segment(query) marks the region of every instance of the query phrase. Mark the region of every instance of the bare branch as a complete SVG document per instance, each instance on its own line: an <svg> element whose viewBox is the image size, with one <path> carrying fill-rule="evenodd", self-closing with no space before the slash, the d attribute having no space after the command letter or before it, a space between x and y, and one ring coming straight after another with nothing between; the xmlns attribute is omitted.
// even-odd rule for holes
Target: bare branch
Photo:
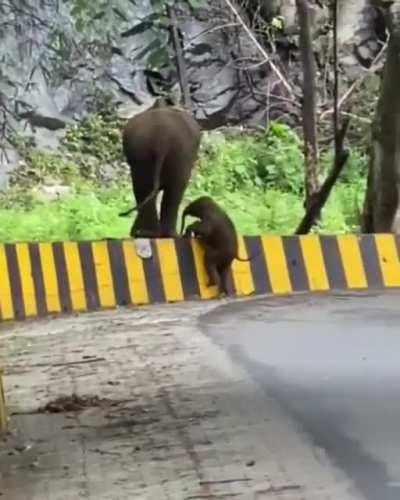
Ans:
<svg viewBox="0 0 400 500"><path fill-rule="evenodd" d="M349 151L344 149L344 139L349 125L350 119L346 118L338 132L335 139L339 154L335 156L334 164L331 171L325 180L320 189L313 199L311 204L298 227L295 234L297 235L308 234L310 230L319 216L323 207L328 199L332 189L340 175L344 167L349 156Z"/></svg>
<svg viewBox="0 0 400 500"><path fill-rule="evenodd" d="M294 97L293 91L290 85L277 66L271 61L269 56L265 50L258 41L252 32L246 24L242 18L239 13L230 0L224 0L233 13L240 23L245 31L256 47L260 52L263 56L266 62L268 62L271 68L275 73L291 96Z"/></svg>
<svg viewBox="0 0 400 500"><path fill-rule="evenodd" d="M382 68L382 64L379 61L385 52L387 48L388 42L386 42L381 49L372 62L371 66L357 79L351 85L339 100L338 105L339 110L343 105L344 103L353 93L365 80L369 76ZM321 113L320 118L322 121L329 114L333 113L334 107Z"/></svg>
<svg viewBox="0 0 400 500"><path fill-rule="evenodd" d="M183 47L184 51L188 49L193 43L194 41L203 36L213 32L222 30L226 28L235 27L239 26L241 24L237 23L227 23L209 28L206 29L202 31L189 40Z"/></svg>

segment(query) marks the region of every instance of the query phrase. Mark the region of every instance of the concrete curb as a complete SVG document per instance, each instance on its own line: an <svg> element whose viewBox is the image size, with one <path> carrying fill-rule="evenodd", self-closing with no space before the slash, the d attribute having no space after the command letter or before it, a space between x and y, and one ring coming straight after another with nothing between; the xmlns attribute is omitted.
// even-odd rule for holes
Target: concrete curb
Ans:
<svg viewBox="0 0 400 500"><path fill-rule="evenodd" d="M134 240L117 240L86 242L38 243L23 243L0 245L0 320L19 320L51 314L76 312L110 308L123 305L134 305L214 298L216 294L215 288L207 288L201 248L196 240L176 239L150 240L152 255L148 258L139 258ZM391 234L374 235L304 236L257 236L240 238L240 256L257 255L251 262L234 261L231 276L237 296L256 294L286 294L299 291L358 290L400 287L399 238Z"/></svg>
<svg viewBox="0 0 400 500"><path fill-rule="evenodd" d="M0 434L6 431L7 427L7 410L3 383L2 378L3 373L0 367Z"/></svg>

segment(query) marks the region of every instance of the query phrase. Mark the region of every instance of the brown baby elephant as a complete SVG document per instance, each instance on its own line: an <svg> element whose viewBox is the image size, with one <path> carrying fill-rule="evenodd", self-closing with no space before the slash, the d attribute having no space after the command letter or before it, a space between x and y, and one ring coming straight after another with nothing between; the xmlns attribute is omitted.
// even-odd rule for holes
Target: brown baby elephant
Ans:
<svg viewBox="0 0 400 500"><path fill-rule="evenodd" d="M129 120L123 132L123 150L130 168L133 190L137 206L119 215L124 217L137 209L138 213L130 232L131 236L158 237L171 237L176 236L176 226L179 206L186 188L189 182L192 170L197 157L200 142L201 130L196 120L186 111L170 107L159 107L149 109L136 115ZM160 214L157 213L156 200L159 191L163 191Z"/></svg>
<svg viewBox="0 0 400 500"><path fill-rule="evenodd" d="M255 256L245 259L238 257L238 245L236 229L232 221L225 211L209 196L203 196L190 203L184 210L182 216L182 220L181 233L183 233L186 216L192 216L201 219L187 226L185 233L186 236L193 234L194 236L199 238L204 248L204 263L209 279L207 286L217 285L220 291L228 295L228 280L229 270L233 260L248 261L252 260Z"/></svg>

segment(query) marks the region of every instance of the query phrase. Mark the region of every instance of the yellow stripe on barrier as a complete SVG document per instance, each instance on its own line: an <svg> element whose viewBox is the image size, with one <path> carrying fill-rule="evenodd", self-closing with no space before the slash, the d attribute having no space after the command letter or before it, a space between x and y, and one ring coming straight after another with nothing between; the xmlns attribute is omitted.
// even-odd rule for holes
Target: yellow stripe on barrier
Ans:
<svg viewBox="0 0 400 500"><path fill-rule="evenodd" d="M184 297L183 289L180 274L178 259L175 246L173 239L161 239L156 241L156 244L159 261L162 280L166 302L181 301L185 298Z"/></svg>
<svg viewBox="0 0 400 500"><path fill-rule="evenodd" d="M348 287L351 288L367 288L367 280L358 241L358 237L355 235L339 235L337 238L341 260L345 275Z"/></svg>
<svg viewBox="0 0 400 500"><path fill-rule="evenodd" d="M306 236L300 236L300 243L310 290L315 291L320 291L329 290L329 283L322 251L320 240L317 235L308 235Z"/></svg>
<svg viewBox="0 0 400 500"><path fill-rule="evenodd" d="M160 239L150 242L158 257L148 262L137 254L134 240L126 239L110 246L106 241L94 241L89 244L92 251L88 253L87 243L65 242L60 244L38 243L40 263L37 259L36 246L31 248L29 244L0 245L0 320L29 317L66 310L81 311L98 307L97 300L87 302L87 298L99 297L100 308L108 308L129 303L137 305L160 301L174 302L197 298L198 292L203 300L218 297L217 287L207 287L208 277L204 264L204 252L200 242L194 239L177 242L173 239ZM270 235L254 238L238 237L239 256L246 259L248 247L261 249L261 255L253 262L233 260L232 275L237 295L249 295L255 292L256 285L258 293L288 294L295 290L326 291L332 287L348 289L384 289L390 287L400 287L400 260L397 245L397 237L392 234L364 235L360 236L350 234L331 237L310 235L288 238ZM111 261L119 255L123 262ZM294 263L288 261L289 256L295 255ZM32 268L36 261L41 269ZM126 285L130 290L127 298ZM192 265L192 253L195 270Z"/></svg>
<svg viewBox="0 0 400 500"><path fill-rule="evenodd" d="M10 280L6 256L5 249L4 245L0 245L0 316L3 320L14 319L14 311L12 299Z"/></svg>
<svg viewBox="0 0 400 500"><path fill-rule="evenodd" d="M61 312L61 307L60 300L56 270L52 245L48 243L39 243L39 251L43 277L46 303L48 312L52 312L54 313Z"/></svg>
<svg viewBox="0 0 400 500"><path fill-rule="evenodd" d="M251 271L250 261L246 262L239 261L235 259L232 264L232 271L235 288L238 295L249 295L255 292L255 288L254 283ZM248 258L247 251L244 242L243 237L238 237L238 256L242 258Z"/></svg>
<svg viewBox="0 0 400 500"><path fill-rule="evenodd" d="M149 304L149 298L142 260L136 253L135 246L133 241L124 240L122 245L127 275L130 294L132 304Z"/></svg>
<svg viewBox="0 0 400 500"><path fill-rule="evenodd" d="M92 245L93 258L95 269L100 306L106 308L115 307L116 302L109 256L107 242L93 242Z"/></svg>
<svg viewBox="0 0 400 500"><path fill-rule="evenodd" d="M196 271L197 280L199 288L200 296L203 299L215 298L218 294L217 286L207 287L208 277L205 269L204 262L204 251L199 242L192 238L191 243L193 252Z"/></svg>
<svg viewBox="0 0 400 500"><path fill-rule="evenodd" d="M273 293L279 294L292 292L292 288L284 250L282 238L278 236L262 236L262 244L268 272Z"/></svg>
<svg viewBox="0 0 400 500"><path fill-rule="evenodd" d="M74 311L83 311L87 309L83 278L79 252L77 243L73 242L65 242L63 245L68 277L69 281L72 307Z"/></svg>
<svg viewBox="0 0 400 500"><path fill-rule="evenodd" d="M394 235L384 234L375 235L375 239L379 260L380 267L382 274L384 285L388 287L395 287L400 286L400 265L397 247Z"/></svg>
<svg viewBox="0 0 400 500"><path fill-rule="evenodd" d="M28 244L24 243L16 243L16 251L21 283L22 293L24 303L25 315L28 317L37 315L37 307L35 293L35 289L33 280L31 263Z"/></svg>

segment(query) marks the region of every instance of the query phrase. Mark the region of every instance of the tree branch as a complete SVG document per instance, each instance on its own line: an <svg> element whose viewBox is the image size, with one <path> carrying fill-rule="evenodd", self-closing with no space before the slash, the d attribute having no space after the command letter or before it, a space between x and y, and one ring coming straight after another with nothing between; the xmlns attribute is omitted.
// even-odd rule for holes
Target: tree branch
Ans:
<svg viewBox="0 0 400 500"><path fill-rule="evenodd" d="M385 52L387 48L388 43L386 42L381 49L372 62L371 66L357 79L353 82L347 90L339 100L338 107L340 109L344 103L352 94L364 81L368 76L374 73L378 70L382 68L383 64L378 62ZM324 120L325 116L334 112L334 108L331 108L321 113L320 118L322 120Z"/></svg>
<svg viewBox="0 0 400 500"><path fill-rule="evenodd" d="M225 2L238 20L249 37L260 52L263 56L266 62L268 62L271 68L275 73L278 77L288 92L291 97L294 97L293 89L292 88L277 66L271 61L269 56L265 50L260 44L250 29L246 24L242 18L239 13L230 0L225 0Z"/></svg>
<svg viewBox="0 0 400 500"><path fill-rule="evenodd" d="M320 189L313 199L310 205L296 231L295 235L306 234L308 233L320 215L321 211L329 197L331 191L342 171L349 156L349 151L344 148L344 141L350 121L350 119L346 118L338 132L335 139L335 143L336 147L334 163L330 173L325 180Z"/></svg>

